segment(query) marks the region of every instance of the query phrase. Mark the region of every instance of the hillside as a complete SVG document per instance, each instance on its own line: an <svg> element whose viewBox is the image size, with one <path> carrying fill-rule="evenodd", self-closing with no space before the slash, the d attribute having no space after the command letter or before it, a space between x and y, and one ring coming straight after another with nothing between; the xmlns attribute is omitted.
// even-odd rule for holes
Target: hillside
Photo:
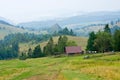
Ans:
<svg viewBox="0 0 120 80"><path fill-rule="evenodd" d="M68 37L68 41L69 40L75 41L78 45L79 47L80 45L82 49L85 50L87 43L87 39L89 39L85 37L81 37L71 36L66 36ZM38 44L31 42L27 43L24 43L20 44L20 52L24 51L22 52L26 51L25 52L30 48L32 48L32 49L37 45L39 44L37 43ZM47 41L40 43L41 48L43 49L43 48L47 43ZM54 43L57 43L59 37L53 37Z"/></svg>
<svg viewBox="0 0 120 80"><path fill-rule="evenodd" d="M28 31L18 28L14 27L14 26L1 23L0 24L0 39L2 39L7 35L12 33L16 33L21 32L21 33L26 32Z"/></svg>
<svg viewBox="0 0 120 80"><path fill-rule="evenodd" d="M69 56L58 58L48 57L33 59L28 59L24 61L18 60L19 59L8 60L4 60L0 61L0 80L120 80L120 60L120 53L117 53L113 55L104 54L100 53L102 54L98 54L88 55L91 57L88 59L83 59L85 55L73 56Z"/></svg>
<svg viewBox="0 0 120 80"><path fill-rule="evenodd" d="M19 28L15 26L8 24L4 23L0 23L0 39L3 39L6 35L16 33L27 33L25 32L31 33L40 34L43 33L41 34L47 33L42 31L40 32L35 31L31 31L21 28Z"/></svg>

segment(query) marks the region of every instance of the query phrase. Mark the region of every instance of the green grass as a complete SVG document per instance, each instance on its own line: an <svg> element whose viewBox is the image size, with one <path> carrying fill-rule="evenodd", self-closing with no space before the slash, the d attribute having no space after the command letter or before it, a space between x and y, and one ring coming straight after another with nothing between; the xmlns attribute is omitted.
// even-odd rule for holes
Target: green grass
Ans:
<svg viewBox="0 0 120 80"><path fill-rule="evenodd" d="M88 55L91 57L88 59L84 59L82 58L86 55L81 55L75 56L77 55L72 56L68 56L57 58L52 57L48 57L33 59L28 59L24 61L16 59L10 60L1 60L0 63L0 80L120 80L120 60L120 53L117 53L113 55L103 54L102 53L98 54Z"/></svg>

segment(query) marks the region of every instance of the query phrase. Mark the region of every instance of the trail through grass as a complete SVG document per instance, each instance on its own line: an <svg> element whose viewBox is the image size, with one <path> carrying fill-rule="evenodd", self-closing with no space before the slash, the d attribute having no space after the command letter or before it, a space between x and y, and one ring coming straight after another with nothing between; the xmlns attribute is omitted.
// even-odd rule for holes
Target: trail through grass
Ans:
<svg viewBox="0 0 120 80"><path fill-rule="evenodd" d="M88 59L84 59L82 58L86 55L72 56L61 57L59 58L49 57L33 59L28 59L24 61L18 60L17 59L13 60L1 60L0 63L0 80L120 80L120 60L120 53L117 53L113 55L105 55L101 53L99 54L88 55L91 57Z"/></svg>

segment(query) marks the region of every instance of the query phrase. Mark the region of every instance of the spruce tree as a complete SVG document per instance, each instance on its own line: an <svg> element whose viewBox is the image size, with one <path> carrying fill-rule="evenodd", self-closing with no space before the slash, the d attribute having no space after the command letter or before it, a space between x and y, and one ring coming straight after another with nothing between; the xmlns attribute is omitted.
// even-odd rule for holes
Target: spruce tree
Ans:
<svg viewBox="0 0 120 80"><path fill-rule="evenodd" d="M113 36L114 40L114 47L115 51L120 51L120 30L116 30Z"/></svg>
<svg viewBox="0 0 120 80"><path fill-rule="evenodd" d="M63 53L68 40L69 39L65 36L62 37L61 35L58 40L58 48L59 52Z"/></svg>
<svg viewBox="0 0 120 80"><path fill-rule="evenodd" d="M43 50L46 55L53 55L54 53L54 51L53 46L54 48L53 38L51 37L47 44L44 48L44 50Z"/></svg>
<svg viewBox="0 0 120 80"><path fill-rule="evenodd" d="M32 57L35 58L42 57L43 55L42 51L41 50L40 45L39 45L37 46L36 46L33 52L33 53Z"/></svg>
<svg viewBox="0 0 120 80"><path fill-rule="evenodd" d="M28 58L31 58L33 54L31 47L30 49L29 47L28 52Z"/></svg>
<svg viewBox="0 0 120 80"><path fill-rule="evenodd" d="M109 27L109 24L106 24L104 30L104 32L111 33L111 31Z"/></svg>
<svg viewBox="0 0 120 80"><path fill-rule="evenodd" d="M96 48L94 45L94 42L96 38L96 36L94 32L92 32L89 34L89 38L87 44L87 49L85 50L94 51L96 50Z"/></svg>
<svg viewBox="0 0 120 80"><path fill-rule="evenodd" d="M70 35L74 36L74 33L72 29L70 31Z"/></svg>

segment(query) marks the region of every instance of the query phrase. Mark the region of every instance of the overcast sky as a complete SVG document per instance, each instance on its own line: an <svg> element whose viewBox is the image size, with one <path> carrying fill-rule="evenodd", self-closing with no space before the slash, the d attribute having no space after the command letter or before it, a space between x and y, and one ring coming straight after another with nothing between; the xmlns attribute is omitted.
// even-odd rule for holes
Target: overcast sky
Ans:
<svg viewBox="0 0 120 80"><path fill-rule="evenodd" d="M115 11L120 10L120 0L0 0L0 16L3 17L4 17L11 20L16 23L29 21L42 19L51 18L59 17L64 16L74 15L78 13L79 12L81 14L85 12L89 12L104 11Z"/></svg>

